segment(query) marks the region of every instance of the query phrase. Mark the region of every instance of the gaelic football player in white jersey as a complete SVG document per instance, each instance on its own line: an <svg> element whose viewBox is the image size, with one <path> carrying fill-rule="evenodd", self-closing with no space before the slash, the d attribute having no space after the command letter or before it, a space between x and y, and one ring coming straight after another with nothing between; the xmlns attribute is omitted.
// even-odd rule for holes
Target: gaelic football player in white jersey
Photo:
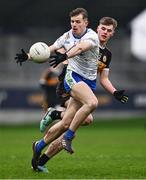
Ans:
<svg viewBox="0 0 146 180"><path fill-rule="evenodd" d="M51 54L57 50L63 47L67 52L63 54L58 52L52 57L50 62L52 66L55 66L67 59L69 63L65 79L65 85L66 91L70 93L71 96L70 101L64 116L62 120L53 126L47 133L44 138L37 142L33 143L33 151L32 166L34 170L41 170L38 166L38 160L42 150L51 142L58 137L67 130L67 132L63 138L62 143L66 149L71 153L73 152L71 145L71 140L73 139L75 132L84 120L89 114L95 110L98 104L98 101L96 97L93 92L96 88L97 64L97 60L99 52L99 40L97 34L91 29L87 29L88 23L88 15L87 11L83 8L77 8L70 13L71 26L71 30L66 33L57 40L54 44L50 46ZM16 54L15 58L19 64L29 59L30 56L23 50L21 54ZM69 125L73 121L74 125L74 129L68 129Z"/></svg>
<svg viewBox="0 0 146 180"><path fill-rule="evenodd" d="M65 79L64 84L67 92L69 92L71 96L69 104L62 120L56 124L51 128L49 130L43 139L33 145L34 155L32 159L32 167L35 169L41 167L37 165L38 156L44 147L53 140L60 136L60 135L67 130L67 132L61 141L63 142L65 149L66 147L71 154L73 151L71 147L71 141L74 136L75 131L77 130L80 125L97 106L98 102L96 97L93 92L96 88L97 65L97 61L99 50L99 42L97 34L91 29L87 29L88 21L88 16L86 10L82 8L78 8L71 12L71 25L72 29L59 38L52 46L50 46L51 51L54 51L63 47L67 52L64 54L58 53L51 58L51 65L57 65L56 62L59 64L68 58L68 65ZM73 121L76 126L74 130L68 129L69 125Z"/></svg>

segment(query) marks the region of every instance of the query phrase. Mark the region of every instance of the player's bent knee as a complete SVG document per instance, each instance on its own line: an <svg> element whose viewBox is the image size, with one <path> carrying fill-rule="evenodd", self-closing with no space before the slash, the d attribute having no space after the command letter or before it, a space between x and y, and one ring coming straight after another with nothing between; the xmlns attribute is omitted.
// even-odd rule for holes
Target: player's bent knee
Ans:
<svg viewBox="0 0 146 180"><path fill-rule="evenodd" d="M91 110L92 111L96 109L98 105L98 101L97 100L93 100L91 101L87 104L88 106Z"/></svg>

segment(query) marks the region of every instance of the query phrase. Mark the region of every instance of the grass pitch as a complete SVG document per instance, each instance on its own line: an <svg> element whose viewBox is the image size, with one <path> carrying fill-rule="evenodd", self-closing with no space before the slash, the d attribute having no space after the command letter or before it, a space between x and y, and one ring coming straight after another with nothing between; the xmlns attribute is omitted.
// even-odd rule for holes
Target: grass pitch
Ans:
<svg viewBox="0 0 146 180"><path fill-rule="evenodd" d="M91 125L87 127L82 127L79 129L73 142L73 146L75 150L75 154L70 155L63 151L58 155L52 159L46 164L49 170L48 174L39 173L33 172L30 165L32 154L31 146L33 141L39 139L43 136L39 131L38 125L12 126L0 126L0 140L1 144L0 149L0 179L146 179L146 118L138 118L140 119L135 119L104 121L96 121Z"/></svg>

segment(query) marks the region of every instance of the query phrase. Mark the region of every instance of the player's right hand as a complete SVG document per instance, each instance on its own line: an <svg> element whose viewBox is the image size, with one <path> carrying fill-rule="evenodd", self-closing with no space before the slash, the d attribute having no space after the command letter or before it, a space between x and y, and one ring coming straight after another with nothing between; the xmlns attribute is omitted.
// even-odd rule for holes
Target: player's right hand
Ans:
<svg viewBox="0 0 146 180"><path fill-rule="evenodd" d="M55 55L51 56L50 57L50 61L49 62L50 66L52 66L54 68L59 64L64 61L67 60L67 55L65 52L64 54L59 52L55 51Z"/></svg>
<svg viewBox="0 0 146 180"><path fill-rule="evenodd" d="M22 63L23 62L24 62L28 60L28 54L23 50L25 49L21 49L21 53L17 53L15 57L16 63L20 64L21 67Z"/></svg>

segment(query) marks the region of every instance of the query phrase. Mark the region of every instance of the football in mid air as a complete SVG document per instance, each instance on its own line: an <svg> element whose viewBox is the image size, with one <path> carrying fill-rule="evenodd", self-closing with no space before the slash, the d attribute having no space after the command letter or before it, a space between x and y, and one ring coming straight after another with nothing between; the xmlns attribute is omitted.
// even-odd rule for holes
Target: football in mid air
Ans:
<svg viewBox="0 0 146 180"><path fill-rule="evenodd" d="M50 56L50 50L47 44L43 42L38 42L34 44L30 47L29 54L33 62L38 63L42 63L47 61Z"/></svg>

